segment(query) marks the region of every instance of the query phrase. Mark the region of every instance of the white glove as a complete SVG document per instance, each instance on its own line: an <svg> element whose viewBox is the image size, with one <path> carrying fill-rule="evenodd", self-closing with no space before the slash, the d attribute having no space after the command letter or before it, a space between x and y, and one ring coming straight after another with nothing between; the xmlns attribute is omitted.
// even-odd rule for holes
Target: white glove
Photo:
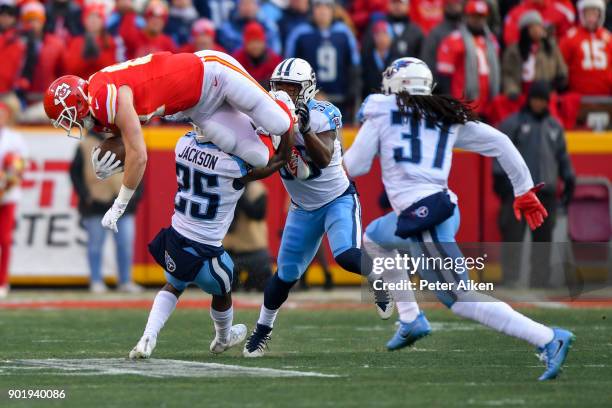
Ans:
<svg viewBox="0 0 612 408"><path fill-rule="evenodd" d="M306 161L295 147L292 147L291 151L291 155L288 162L285 166L288 172L296 178L300 180L306 180L311 174L310 167Z"/></svg>
<svg viewBox="0 0 612 408"><path fill-rule="evenodd" d="M113 231L116 233L118 232L117 223L119 219L124 213L128 203L121 203L117 198L113 204L111 208L106 212L100 224L105 228Z"/></svg>
<svg viewBox="0 0 612 408"><path fill-rule="evenodd" d="M101 180L105 179L115 174L123 171L124 169L123 163L119 159L115 160L117 155L108 150L100 159L101 148L97 145L92 151L91 159L94 171L97 178Z"/></svg>

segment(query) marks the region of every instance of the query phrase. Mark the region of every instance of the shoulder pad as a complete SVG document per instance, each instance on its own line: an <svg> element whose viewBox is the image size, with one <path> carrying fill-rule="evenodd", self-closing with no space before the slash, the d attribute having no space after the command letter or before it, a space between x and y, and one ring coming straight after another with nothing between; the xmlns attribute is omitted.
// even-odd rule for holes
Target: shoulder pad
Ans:
<svg viewBox="0 0 612 408"><path fill-rule="evenodd" d="M394 95L375 94L371 94L364 100L358 113L357 117L360 122L363 122L374 117L389 113L389 105L392 103L394 106L396 104Z"/></svg>
<svg viewBox="0 0 612 408"><path fill-rule="evenodd" d="M319 121L327 123L322 123L317 127L315 123L315 128L320 128L319 132L330 130L334 130L342 127L342 115L338 108L330 102L312 99L308 103L308 107L311 113L317 112L325 118L325 122L322 117ZM317 114L310 116L316 121Z"/></svg>

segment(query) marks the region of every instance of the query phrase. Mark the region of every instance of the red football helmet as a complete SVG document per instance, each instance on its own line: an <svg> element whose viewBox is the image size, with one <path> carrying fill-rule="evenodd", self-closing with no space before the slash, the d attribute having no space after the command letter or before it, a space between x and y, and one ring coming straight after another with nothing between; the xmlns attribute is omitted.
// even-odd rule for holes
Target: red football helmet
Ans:
<svg viewBox="0 0 612 408"><path fill-rule="evenodd" d="M87 98L87 81L77 76L71 75L67 75L59 78L50 85L44 97L44 108L47 115L51 120L54 127L66 130L69 137L81 139L83 134L83 127L89 129L93 123L90 116L89 105ZM71 131L74 126L78 127L79 131L79 136L72 135Z"/></svg>

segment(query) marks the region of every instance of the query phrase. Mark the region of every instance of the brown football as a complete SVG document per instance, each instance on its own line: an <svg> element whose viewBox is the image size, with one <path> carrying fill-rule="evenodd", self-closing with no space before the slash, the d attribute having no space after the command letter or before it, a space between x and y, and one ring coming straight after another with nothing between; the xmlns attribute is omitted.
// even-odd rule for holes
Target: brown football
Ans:
<svg viewBox="0 0 612 408"><path fill-rule="evenodd" d="M100 155L99 153L99 158L101 158L105 155L107 151L111 151L111 152L116 154L116 158L120 160L124 164L125 156L125 147L123 143L122 138L118 136L113 136L104 140L99 146L101 150Z"/></svg>

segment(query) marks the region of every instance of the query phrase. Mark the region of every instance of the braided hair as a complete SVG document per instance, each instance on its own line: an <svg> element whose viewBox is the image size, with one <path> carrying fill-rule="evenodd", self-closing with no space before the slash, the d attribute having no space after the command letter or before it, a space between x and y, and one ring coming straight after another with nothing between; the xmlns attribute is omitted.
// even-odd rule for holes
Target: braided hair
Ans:
<svg viewBox="0 0 612 408"><path fill-rule="evenodd" d="M401 91L396 96L400 114L406 118L411 116L418 121L422 119L432 123L441 128L445 128L457 124L464 124L469 121L477 120L478 118L466 101L459 100L449 95L411 95L405 91Z"/></svg>

